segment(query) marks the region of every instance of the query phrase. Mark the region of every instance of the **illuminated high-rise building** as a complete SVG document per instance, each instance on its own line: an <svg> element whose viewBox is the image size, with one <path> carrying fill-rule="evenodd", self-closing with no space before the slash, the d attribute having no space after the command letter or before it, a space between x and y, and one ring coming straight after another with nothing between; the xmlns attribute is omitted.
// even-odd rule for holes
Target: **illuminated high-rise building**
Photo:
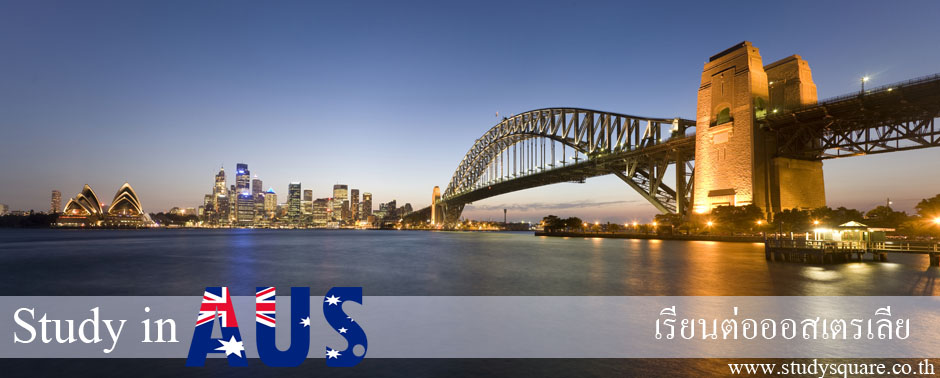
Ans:
<svg viewBox="0 0 940 378"><path fill-rule="evenodd" d="M237 208L237 226L244 227L252 226L254 222L254 216L255 206L254 199L250 192L238 193Z"/></svg>
<svg viewBox="0 0 940 378"><path fill-rule="evenodd" d="M293 226L300 226L302 218L301 197L301 183L297 182L293 182L289 184L288 193L288 217L289 223Z"/></svg>
<svg viewBox="0 0 940 378"><path fill-rule="evenodd" d="M250 172L248 168L247 164L241 163L236 164L236 194L246 193L250 193Z"/></svg>
<svg viewBox="0 0 940 378"><path fill-rule="evenodd" d="M231 224L231 202L228 196L223 194L216 197L216 210L218 214L218 223L221 225L226 226Z"/></svg>
<svg viewBox="0 0 940 378"><path fill-rule="evenodd" d="M215 185L213 189L213 196L216 197L220 195L227 195L226 188L226 179L224 169L224 167L220 167L220 170L215 177Z"/></svg>
<svg viewBox="0 0 940 378"><path fill-rule="evenodd" d="M350 209L351 215L350 220L355 221L360 220L359 205L359 189L350 189Z"/></svg>
<svg viewBox="0 0 940 378"><path fill-rule="evenodd" d="M228 195L229 209L230 218L229 222L234 225L236 221L237 209L237 196L239 192L236 184L230 184Z"/></svg>
<svg viewBox="0 0 940 378"><path fill-rule="evenodd" d="M330 203L329 199L325 198L320 198L313 201L312 208L313 211L312 216L312 224L316 227L325 227L329 223L331 211L330 210Z"/></svg>
<svg viewBox="0 0 940 378"><path fill-rule="evenodd" d="M262 193L258 193L260 194L252 195L254 202L254 224L257 226L262 224L266 220L265 215L264 207L265 203L265 195Z"/></svg>
<svg viewBox="0 0 940 378"><path fill-rule="evenodd" d="M264 214L267 219L273 219L277 210L277 196L273 188L269 188L264 194Z"/></svg>
<svg viewBox="0 0 940 378"><path fill-rule="evenodd" d="M343 203L348 200L348 186L341 184L337 184L333 186L333 221L344 221Z"/></svg>
<svg viewBox="0 0 940 378"><path fill-rule="evenodd" d="M251 194L256 197L261 194L262 194L263 190L263 184L262 180L259 179L257 175L255 175L251 182Z"/></svg>
<svg viewBox="0 0 940 378"><path fill-rule="evenodd" d="M56 213L62 211L61 204L61 192L57 190L53 190L51 194L50 213Z"/></svg>
<svg viewBox="0 0 940 378"><path fill-rule="evenodd" d="M302 211L305 219L310 217L313 212L312 208L313 198L313 190L309 189L305 189L303 192L303 196L301 204L302 204Z"/></svg>
<svg viewBox="0 0 940 378"><path fill-rule="evenodd" d="M368 219L368 217L372 215L372 193L368 192L364 192L362 196L362 202L360 219Z"/></svg>

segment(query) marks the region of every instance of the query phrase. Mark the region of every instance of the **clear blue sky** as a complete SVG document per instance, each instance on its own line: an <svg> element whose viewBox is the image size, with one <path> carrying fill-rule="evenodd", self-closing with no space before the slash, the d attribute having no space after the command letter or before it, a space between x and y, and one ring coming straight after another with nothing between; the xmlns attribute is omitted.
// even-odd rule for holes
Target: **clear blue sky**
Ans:
<svg viewBox="0 0 940 378"><path fill-rule="evenodd" d="M67 199L88 182L107 203L124 180L135 186L147 211L199 205L221 163L231 173L240 161L283 196L290 181L300 181L318 197L326 196L335 182L375 194L375 204L393 199L424 207L434 185L444 186L474 140L496 122L495 113L510 114L548 106L577 106L649 116L693 118L702 65L709 56L745 39L760 48L765 64L798 53L810 63L820 99L857 90L859 76L870 75L875 86L940 71L940 1L871 2L688 2L588 3L576 2L429 2L84 1L0 1L0 159L0 201L15 209L47 209L50 190L59 189ZM935 173L940 149L827 161L825 167L829 204L871 208L890 195L900 209L910 209L917 200L940 192L940 178ZM549 213L615 221L649 218L656 211L614 177L602 177L580 184L562 184L502 196L476 203L466 214L478 218L501 218L503 205L511 205L510 219L535 219Z"/></svg>

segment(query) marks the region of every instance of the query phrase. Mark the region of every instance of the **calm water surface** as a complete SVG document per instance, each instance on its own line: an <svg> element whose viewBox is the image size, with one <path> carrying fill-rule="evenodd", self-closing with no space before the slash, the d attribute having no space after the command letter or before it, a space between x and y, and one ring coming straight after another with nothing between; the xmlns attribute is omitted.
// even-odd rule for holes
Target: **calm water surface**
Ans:
<svg viewBox="0 0 940 378"><path fill-rule="evenodd" d="M761 244L741 243L536 237L529 233L473 233L398 231L301 230L0 230L0 284L6 292L21 295L192 295L206 286L226 285L238 292L252 292L256 286L307 286L324 291L333 286L363 286L365 295L936 295L938 268L930 268L925 255L889 255L890 263L870 262L824 265L766 262Z"/></svg>
<svg viewBox="0 0 940 378"><path fill-rule="evenodd" d="M467 233L386 231L166 230L121 231L117 230L0 230L0 284L7 295L200 295L205 286L229 285L237 293L252 293L256 286L310 286L315 293L336 286L362 286L366 296L383 295L935 295L938 269L929 267L926 256L891 255L888 263L871 262L825 265L766 262L761 244L735 243L534 237L529 233ZM76 377L124 376L197 376L470 377L491 376L586 377L629 376L658 377L728 375L727 363L746 360L683 359L367 359L352 369L325 369L321 360L309 360L295 368L272 369L253 359L247 368L229 368L223 360L210 360L205 368L186 368L182 359L126 359L108 360L29 359L0 361L1 376L59 376L63 370ZM791 360L774 360L765 362L787 363Z"/></svg>

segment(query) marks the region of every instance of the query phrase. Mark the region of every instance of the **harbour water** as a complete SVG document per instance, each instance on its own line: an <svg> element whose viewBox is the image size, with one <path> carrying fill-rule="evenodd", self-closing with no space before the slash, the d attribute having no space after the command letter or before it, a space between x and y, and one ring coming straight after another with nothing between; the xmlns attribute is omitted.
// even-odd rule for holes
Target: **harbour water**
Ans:
<svg viewBox="0 0 940 378"><path fill-rule="evenodd" d="M362 286L366 296L532 295L575 296L661 295L680 296L717 295L751 296L756 295L813 296L936 295L938 268L931 268L925 255L891 255L889 262L858 262L824 265L766 262L761 244L749 243L536 237L529 233L483 233L327 230L0 230L0 284L7 295L200 295L205 286L230 286L235 293L253 293L256 286L310 286L314 294L336 286ZM727 362L755 362L751 360L593 359L524 360L504 359L429 359L407 360L366 358L361 365L351 369L329 369L330 376L464 377L493 376L675 376L728 375ZM228 368L224 359L211 359L203 372L184 367L183 359L96 360L96 369L107 369L107 375L126 376L146 371L170 375L268 376L272 374L256 359L245 369ZM84 361L60 359L0 360L0 368L11 376L52 376L64 371L76 372L72 376L102 376L102 370L83 371ZM276 375L306 377L327 374L321 361L309 360L297 368L279 369Z"/></svg>
<svg viewBox="0 0 940 378"><path fill-rule="evenodd" d="M310 286L315 293L336 286L362 286L366 295L478 295L669 295L673 296L728 295L936 295L940 289L936 284L940 269L930 268L927 256L891 254L889 262L859 262L823 265L766 262L761 244L712 242L536 237L529 233L473 233L400 231L301 230L0 230L0 286L12 295L199 295L205 286L226 285L241 293L252 292L256 286Z"/></svg>

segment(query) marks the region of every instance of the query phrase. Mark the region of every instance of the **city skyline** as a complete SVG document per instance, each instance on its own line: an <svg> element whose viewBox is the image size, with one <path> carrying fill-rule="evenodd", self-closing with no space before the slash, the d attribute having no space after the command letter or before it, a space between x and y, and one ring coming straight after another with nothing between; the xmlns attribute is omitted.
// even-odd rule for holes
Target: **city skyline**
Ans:
<svg viewBox="0 0 940 378"><path fill-rule="evenodd" d="M133 182L146 211L155 212L177 206L197 206L220 162L244 161L285 199L289 182L300 181L319 198L332 184L351 181L375 194L375 204L395 200L425 208L434 185L444 187L471 143L505 115L555 105L579 106L645 116L694 118L697 78L706 57L745 38L760 46L766 63L796 53L810 62L820 99L857 91L861 75L870 76L872 87L936 72L939 38L922 19L940 10L936 3L889 5L871 2L844 9L836 4L804 4L787 10L755 5L754 13L773 12L776 18L748 17L745 10L718 11L703 7L691 15L672 15L667 6L631 5L548 6L512 29L498 29L505 19L531 10L519 5L499 6L496 16L489 9L450 5L444 15L429 19L421 6L397 7L379 3L359 13L342 5L297 4L280 9L254 9L242 3L229 6L143 4L144 11L109 5L105 10L76 4L14 4L2 16L0 44L13 58L0 64L0 78L11 88L0 95L0 118L10 142L2 150L4 182L0 184L0 202L15 209L48 209L50 190L70 191L85 184L106 189ZM935 175L912 175L932 169L939 153L926 150L825 161L827 205L869 209L891 198L896 209L910 211L918 200L935 195L940 181ZM657 211L616 178L600 177L581 184L559 184L491 198L467 207L466 218L502 219L502 208L509 208L509 220L534 220L548 214L614 221L651 218ZM550 29L543 25L566 19L569 12L590 20L600 14L644 14L630 22L601 22L571 29ZM904 31L871 26L877 21L855 16L874 13L911 20ZM694 33L696 18L739 17L737 27L714 26L710 33ZM560 50L543 59L533 59L554 43L578 43L583 50ZM78 149L66 135L75 131L92 138L94 148ZM118 143L114 138L129 127L135 143ZM162 11L189 7L190 17L174 14L158 17ZM823 13L845 15L837 21L821 19ZM670 19L665 27L647 19ZM658 38L636 38L643 33L654 33ZM423 5L439 12L441 5Z"/></svg>

